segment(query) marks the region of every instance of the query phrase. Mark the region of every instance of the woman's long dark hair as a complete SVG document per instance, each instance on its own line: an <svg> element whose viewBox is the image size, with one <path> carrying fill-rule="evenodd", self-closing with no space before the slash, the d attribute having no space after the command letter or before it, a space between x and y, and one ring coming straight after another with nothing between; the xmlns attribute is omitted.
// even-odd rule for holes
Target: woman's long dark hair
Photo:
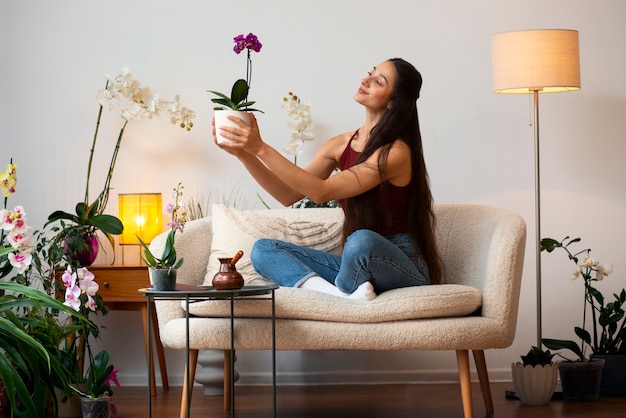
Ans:
<svg viewBox="0 0 626 418"><path fill-rule="evenodd" d="M375 152L380 149L378 160L381 179L385 176L388 155L393 143L398 139L406 143L411 151L411 180L409 188L407 214L408 225L416 246L420 249L428 265L431 283L437 284L442 282L442 264L437 250L434 232L435 220L433 209L433 200L429 185L429 178L424 159L416 102L419 97L422 81L421 74L408 62L399 58L393 58L389 60L394 65L397 75L391 99L392 106L382 116L380 120L370 133L370 138L359 157L358 163L365 161ZM381 220L390 218L386 212L388 207L383 203L387 181L360 195L347 199L344 229L344 239L353 232L359 229L369 229L377 232L381 232Z"/></svg>

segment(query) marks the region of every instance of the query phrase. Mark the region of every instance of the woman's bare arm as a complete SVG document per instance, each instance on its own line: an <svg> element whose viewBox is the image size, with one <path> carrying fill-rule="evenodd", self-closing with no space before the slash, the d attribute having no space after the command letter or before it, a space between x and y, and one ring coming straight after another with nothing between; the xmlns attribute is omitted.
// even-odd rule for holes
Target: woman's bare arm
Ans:
<svg viewBox="0 0 626 418"><path fill-rule="evenodd" d="M348 134L342 134L327 141L316 154L312 162L305 169L298 167L261 139L255 117L251 115L252 127L239 122L240 128L224 128L221 133L235 144L224 144L220 146L241 159L259 184L283 204L291 204L306 195L316 203L323 203L331 200L347 198L361 194L386 180L396 183L403 183L408 172L410 177L410 152L407 145L401 141L396 141L388 154L386 177L381 178L378 168L378 151L364 162L331 176L332 171L337 167L339 158L347 143ZM272 182L282 183L282 186L271 185ZM289 194L283 189L293 189ZM254 162L251 158L259 159Z"/></svg>

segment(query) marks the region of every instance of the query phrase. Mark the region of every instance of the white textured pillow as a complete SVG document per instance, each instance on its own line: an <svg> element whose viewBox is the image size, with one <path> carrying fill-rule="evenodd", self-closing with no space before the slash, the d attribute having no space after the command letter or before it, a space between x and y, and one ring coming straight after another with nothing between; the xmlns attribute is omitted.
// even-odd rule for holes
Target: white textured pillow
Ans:
<svg viewBox="0 0 626 418"><path fill-rule="evenodd" d="M382 293L372 301L357 301L301 288L281 287L275 291L275 310L276 318L326 321L333 322L364 323L387 322L414 319L467 316L477 312L483 302L480 290L470 286L451 284L416 286L390 290ZM241 318L271 318L271 305L268 301L243 298L235 301L235 316ZM191 303L189 307L190 314L202 317L230 317L230 301L213 300Z"/></svg>
<svg viewBox="0 0 626 418"><path fill-rule="evenodd" d="M250 260L250 252L254 243L261 238L273 238L293 243L298 245L337 253L341 251L342 230L344 215L341 208L317 208L297 209L293 208L265 210L241 210L214 203L212 207L212 236L211 249L204 284L211 285L213 277L219 268L219 258L233 257L240 249L245 255L236 263L236 268L242 275L247 283L259 276L255 271Z"/></svg>

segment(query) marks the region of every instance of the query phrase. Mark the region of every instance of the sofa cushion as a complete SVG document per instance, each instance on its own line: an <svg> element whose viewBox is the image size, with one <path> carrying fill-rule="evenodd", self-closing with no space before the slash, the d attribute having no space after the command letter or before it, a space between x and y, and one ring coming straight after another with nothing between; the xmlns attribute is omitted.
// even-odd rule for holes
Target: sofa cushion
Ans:
<svg viewBox="0 0 626 418"><path fill-rule="evenodd" d="M385 322L411 319L467 316L477 312L481 305L481 292L470 286L451 284L436 285L411 287L391 290L383 293L371 301L358 301L330 295L306 289L282 287L275 291L276 318L300 319L337 322L364 323ZM261 318L271 317L271 304L266 300L248 299L235 300L235 317ZM203 317L230 317L230 300L212 300L191 303L189 309L191 315ZM256 280L250 284L259 284Z"/></svg>
<svg viewBox="0 0 626 418"><path fill-rule="evenodd" d="M219 258L233 257L240 249L245 253L236 265L237 271L241 273L247 283L258 277L250 260L250 252L255 241L261 238L271 238L283 240L299 245L337 253L341 251L343 212L340 208L317 208L297 209L293 208L269 210L240 210L215 203L212 207L212 234L211 249L204 284L210 285L215 274L219 268Z"/></svg>

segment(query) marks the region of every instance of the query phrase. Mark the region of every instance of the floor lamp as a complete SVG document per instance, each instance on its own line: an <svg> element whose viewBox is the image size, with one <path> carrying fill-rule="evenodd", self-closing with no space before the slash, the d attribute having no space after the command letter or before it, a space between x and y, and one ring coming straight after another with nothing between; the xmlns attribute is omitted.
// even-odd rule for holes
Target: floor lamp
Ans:
<svg viewBox="0 0 626 418"><path fill-rule="evenodd" d="M535 167L535 220L537 327L537 347L541 347L542 327L541 246L540 162L539 121L539 93L565 92L580 89L579 43L577 31L549 29L550 30L525 30L495 34L492 40L493 92L501 94L532 94L534 99L534 116L533 120L534 132Z"/></svg>

